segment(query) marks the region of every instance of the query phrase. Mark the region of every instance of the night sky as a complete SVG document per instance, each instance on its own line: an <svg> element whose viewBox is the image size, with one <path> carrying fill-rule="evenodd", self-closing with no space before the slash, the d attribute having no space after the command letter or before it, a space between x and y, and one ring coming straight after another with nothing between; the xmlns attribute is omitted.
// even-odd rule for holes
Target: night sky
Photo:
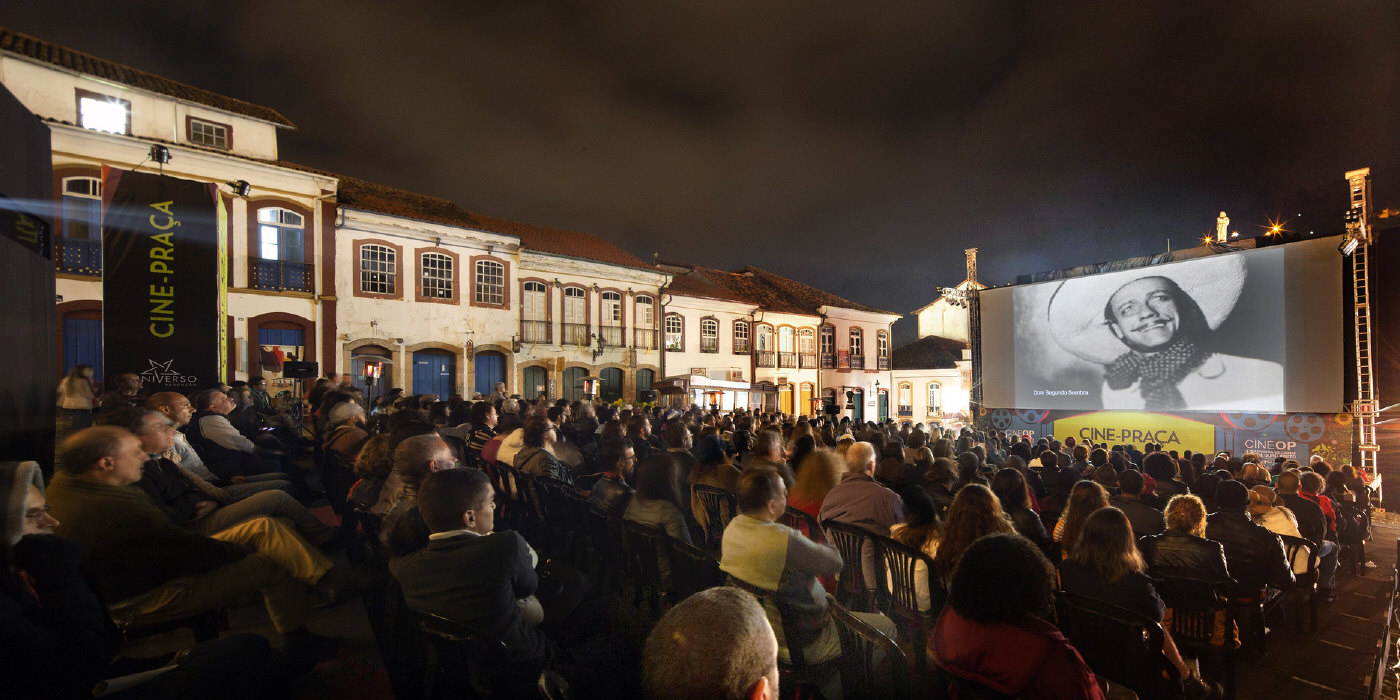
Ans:
<svg viewBox="0 0 1400 700"><path fill-rule="evenodd" d="M1225 209L1242 236L1256 235L1271 217L1300 232L1340 233L1346 201L1345 170L1371 166L1378 208L1400 209L1400 2L1119 3L925 2L896 4L775 0L495 2L246 1L213 3L135 0L117 3L4 3L0 26L279 110L300 128L280 138L285 159L454 200L470 210L530 223L596 233L637 254L727 268L753 264L871 305L907 314L963 278L963 247L978 246L984 283L1011 283L1017 274L1157 252L1198 242ZM901 322L896 340L912 339L913 323Z"/></svg>

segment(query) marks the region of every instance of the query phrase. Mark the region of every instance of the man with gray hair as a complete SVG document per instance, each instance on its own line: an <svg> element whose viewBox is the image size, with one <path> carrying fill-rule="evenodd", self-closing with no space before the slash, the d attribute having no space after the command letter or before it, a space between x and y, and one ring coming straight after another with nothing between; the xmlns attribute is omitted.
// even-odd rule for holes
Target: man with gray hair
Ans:
<svg viewBox="0 0 1400 700"><path fill-rule="evenodd" d="M874 480L873 475L876 462L875 446L867 442L855 442L847 451L844 458L847 470L840 481L826 496L819 511L818 518L822 523L832 521L862 528L877 536L889 537L892 526L906 521L907 514L901 497ZM862 559L864 577L867 589L873 589L877 582L875 553L872 547L866 547Z"/></svg>
<svg viewBox="0 0 1400 700"><path fill-rule="evenodd" d="M667 612L656 625L647 639L642 658L644 692L652 700L768 700L778 697L778 642L763 609L752 594L732 586L710 588L690 596Z"/></svg>

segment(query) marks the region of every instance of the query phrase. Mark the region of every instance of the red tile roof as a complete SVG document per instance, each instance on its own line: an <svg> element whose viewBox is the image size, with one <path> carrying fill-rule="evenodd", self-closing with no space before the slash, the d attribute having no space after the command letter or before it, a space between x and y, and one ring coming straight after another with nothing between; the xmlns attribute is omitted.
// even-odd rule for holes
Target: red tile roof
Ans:
<svg viewBox="0 0 1400 700"><path fill-rule="evenodd" d="M674 274L671 282L667 288L671 293L679 295L752 303L747 297L727 287L718 284L710 278L710 273L716 273L722 275L729 274L718 270L712 270L686 265L677 265L683 267L691 268L691 272L679 272Z"/></svg>
<svg viewBox="0 0 1400 700"><path fill-rule="evenodd" d="M273 123L284 127L295 128L294 124L274 109L205 90L71 49L49 43L31 36L0 28L0 50L12 53L62 68L129 86Z"/></svg>
<svg viewBox="0 0 1400 700"><path fill-rule="evenodd" d="M864 305L799 282L752 266L746 266L743 271L752 274L755 281L762 285L772 288L776 293L788 297L792 305L806 309L808 313L815 313L820 306L829 306L866 312L899 315L892 312Z"/></svg>
<svg viewBox="0 0 1400 700"><path fill-rule="evenodd" d="M479 214L473 214L482 229L519 237L525 250L600 262L657 272L657 269L615 245L596 235L521 223Z"/></svg>
<svg viewBox="0 0 1400 700"><path fill-rule="evenodd" d="M374 183L348 176L325 173L339 179L337 198L338 203L347 207L407 218L478 229L482 228L481 223L470 213L448 200Z"/></svg>
<svg viewBox="0 0 1400 700"><path fill-rule="evenodd" d="M954 369L962 358L962 351L968 347L967 342L936 336L926 336L915 341L893 348L891 355L891 367L896 370L915 369Z"/></svg>
<svg viewBox="0 0 1400 700"><path fill-rule="evenodd" d="M676 293L744 301L773 312L818 315L820 306L830 306L876 313L893 313L860 304L810 286L752 266L733 272L700 266L676 264L694 269L691 275L676 275L671 287Z"/></svg>

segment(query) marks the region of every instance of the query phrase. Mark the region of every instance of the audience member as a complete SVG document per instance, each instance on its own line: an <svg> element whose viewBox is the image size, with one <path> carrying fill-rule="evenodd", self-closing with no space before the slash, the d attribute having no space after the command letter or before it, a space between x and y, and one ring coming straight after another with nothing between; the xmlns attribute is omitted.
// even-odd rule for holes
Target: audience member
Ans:
<svg viewBox="0 0 1400 700"><path fill-rule="evenodd" d="M653 527L675 540L691 543L691 539L681 507L681 499L675 462L668 453L657 451L649 458L639 463L634 471L635 493L625 507L624 519ZM657 554L658 569L663 582L669 588L671 578L669 556L663 547Z"/></svg>
<svg viewBox="0 0 1400 700"><path fill-rule="evenodd" d="M603 470L590 489L589 500L603 509L613 517L621 517L633 493L633 488L628 483L637 460L632 442L623 436L603 441L599 451L599 461Z"/></svg>
<svg viewBox="0 0 1400 700"><path fill-rule="evenodd" d="M1097 510L1108 506L1108 493L1101 485L1093 481L1082 480L1075 484L1063 512L1054 529L1053 538L1060 546L1061 558L1066 558L1071 554L1077 541L1079 529L1090 514Z"/></svg>
<svg viewBox="0 0 1400 700"><path fill-rule="evenodd" d="M1207 518L1206 537L1223 545L1229 571L1237 584L1234 595L1243 600L1259 600L1266 585L1279 589L1290 589L1294 580L1282 543L1277 535L1254 523L1246 512L1249 505L1249 491L1243 483L1232 480L1221 483L1217 490L1218 510Z"/></svg>
<svg viewBox="0 0 1400 700"><path fill-rule="evenodd" d="M1288 470L1279 475L1276 485L1277 492L1286 507L1296 518L1298 529L1302 536L1317 545L1320 558L1318 586L1329 603L1335 600L1334 590L1339 551L1337 543L1327 539L1329 527L1325 513L1316 500L1307 498L1300 494L1301 480L1297 471Z"/></svg>
<svg viewBox="0 0 1400 700"><path fill-rule="evenodd" d="M1021 472L1013 467L1004 467L996 472L992 480L991 489L997 496L1002 506L1004 514L1011 520L1017 533L1030 540L1044 551L1050 551L1051 540L1040 517L1030 507L1030 491Z"/></svg>
<svg viewBox="0 0 1400 700"><path fill-rule="evenodd" d="M775 700L778 696L778 641L763 609L750 593L736 587L716 587L694 594L668 611L655 626L647 639L642 659L643 684L646 696L651 700Z"/></svg>
<svg viewBox="0 0 1400 700"><path fill-rule="evenodd" d="M525 420L522 426L522 449L514 455L513 466L525 474L536 477L546 477L568 484L573 484L573 475L569 467L558 460L553 451L553 447L558 438L557 429L544 414L534 414Z"/></svg>
<svg viewBox="0 0 1400 700"><path fill-rule="evenodd" d="M1132 527L1134 535L1139 538L1150 535L1160 534L1164 529L1163 515L1161 511L1145 503L1141 497L1144 487L1143 475L1138 470L1126 470L1119 476L1119 493L1110 497L1109 504L1123 512L1127 517Z"/></svg>

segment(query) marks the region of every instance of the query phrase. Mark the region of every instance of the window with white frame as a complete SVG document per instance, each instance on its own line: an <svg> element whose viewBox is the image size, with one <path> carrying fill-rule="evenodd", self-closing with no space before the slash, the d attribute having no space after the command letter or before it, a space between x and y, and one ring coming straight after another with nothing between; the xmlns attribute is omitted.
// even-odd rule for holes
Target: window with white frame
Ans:
<svg viewBox="0 0 1400 700"><path fill-rule="evenodd" d="M794 346L795 342L794 329L790 327L784 326L778 329L778 351L784 353L790 353L794 352Z"/></svg>
<svg viewBox="0 0 1400 700"><path fill-rule="evenodd" d="M618 326L622 325L622 314L621 293L613 291L605 291L601 293L601 315L600 324L607 326Z"/></svg>
<svg viewBox="0 0 1400 700"><path fill-rule="evenodd" d="M898 405L902 407L912 405L912 384L907 382L899 383L898 390Z"/></svg>
<svg viewBox="0 0 1400 700"><path fill-rule="evenodd" d="M474 297L475 303L479 304L500 306L504 304L505 267L502 263L492 260L480 260L476 262L475 271Z"/></svg>
<svg viewBox="0 0 1400 700"><path fill-rule="evenodd" d="M889 353L889 341L887 333L884 331L877 331L877 357L888 357Z"/></svg>
<svg viewBox="0 0 1400 700"><path fill-rule="evenodd" d="M636 310L635 315L636 327L642 329L655 329L655 309L653 297L646 295L638 295L635 299Z"/></svg>
<svg viewBox="0 0 1400 700"><path fill-rule="evenodd" d="M191 143L204 146L226 150L230 148L230 127L227 125L191 117L188 121L187 137Z"/></svg>
<svg viewBox="0 0 1400 700"><path fill-rule="evenodd" d="M833 326L827 325L823 325L820 329L820 344L821 354L826 355L834 355L836 351L835 340L835 330Z"/></svg>
<svg viewBox="0 0 1400 700"><path fill-rule="evenodd" d="M260 257L266 260L279 261L304 262L304 217L287 209L272 207L264 207L257 212Z"/></svg>
<svg viewBox="0 0 1400 700"><path fill-rule="evenodd" d="M677 314L667 314L664 318L664 339L665 349L669 351L683 351L683 342L684 322L683 317Z"/></svg>
<svg viewBox="0 0 1400 700"><path fill-rule="evenodd" d="M756 351L761 352L773 352L773 331L772 327L765 324L762 324L757 327Z"/></svg>
<svg viewBox="0 0 1400 700"><path fill-rule="evenodd" d="M62 183L63 222L63 238L68 239L82 239L101 240L102 207L101 209L102 183L98 177L70 177L64 179Z"/></svg>
<svg viewBox="0 0 1400 700"><path fill-rule="evenodd" d="M733 322L734 348L734 353L739 354L744 354L749 352L750 326L747 321L737 320Z"/></svg>
<svg viewBox="0 0 1400 700"><path fill-rule="evenodd" d="M564 288L564 322L572 324L583 324L587 323L586 304L586 290L580 287L573 286Z"/></svg>
<svg viewBox="0 0 1400 700"><path fill-rule="evenodd" d="M81 90L79 90L77 96L78 122L81 127L98 131L119 134L130 134L131 116L131 101Z"/></svg>
<svg viewBox="0 0 1400 700"><path fill-rule="evenodd" d="M718 352L718 336L719 324L717 319L713 318L702 318L700 325L700 351L706 353L714 353Z"/></svg>
<svg viewBox="0 0 1400 700"><path fill-rule="evenodd" d="M941 384L937 383L929 383L927 387L927 410L929 414L942 414L941 399Z"/></svg>
<svg viewBox="0 0 1400 700"><path fill-rule="evenodd" d="M537 281L524 282L523 288L522 311L522 319L529 321L544 321L547 317L547 288L545 284Z"/></svg>
<svg viewBox="0 0 1400 700"><path fill-rule="evenodd" d="M365 244L360 247L360 288L362 293L393 295L396 291L396 250L387 246L372 244Z"/></svg>
<svg viewBox="0 0 1400 700"><path fill-rule="evenodd" d="M809 328L804 328L797 331L798 352L803 355L811 355L815 353L815 332Z"/></svg>
<svg viewBox="0 0 1400 700"><path fill-rule="evenodd" d="M849 351L852 356L859 356L863 355L863 335L861 329L857 328L851 328L849 335Z"/></svg>
<svg viewBox="0 0 1400 700"><path fill-rule="evenodd" d="M453 299L453 258L447 254L429 252L422 255L421 262L421 272L423 292L423 297L431 299Z"/></svg>

